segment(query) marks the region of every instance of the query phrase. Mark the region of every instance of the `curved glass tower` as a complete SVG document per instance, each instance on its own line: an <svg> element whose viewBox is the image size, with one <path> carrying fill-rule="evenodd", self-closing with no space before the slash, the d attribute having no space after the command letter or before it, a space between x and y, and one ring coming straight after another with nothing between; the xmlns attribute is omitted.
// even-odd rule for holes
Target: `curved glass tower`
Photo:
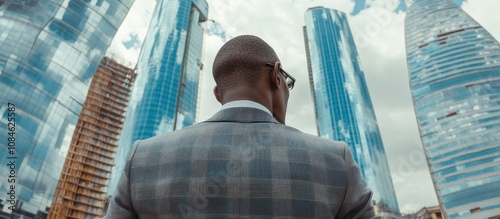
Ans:
<svg viewBox="0 0 500 219"><path fill-rule="evenodd" d="M412 96L421 136L439 202L447 218L487 218L500 215L500 44L480 25L450 0L416 0L408 10L405 23L407 58Z"/></svg>
<svg viewBox="0 0 500 219"><path fill-rule="evenodd" d="M139 57L137 78L132 93L123 132L121 136L116 159L116 165L113 169L109 192L112 196L122 172L126 157L134 141L148 138L175 130L194 124L196 118L198 97L198 91L200 74L203 67L202 56L204 29L208 14L208 3L204 0L159 0L156 6L148 32Z"/></svg>
<svg viewBox="0 0 500 219"><path fill-rule="evenodd" d="M380 211L399 212L399 209L386 156L363 72L361 68L358 55L345 13L330 9L318 7L308 9L305 15L305 23L304 32L311 89L315 106L318 135L322 137L346 142L350 146L354 157L368 186L373 192L373 200L377 202L379 206L385 206Z"/></svg>
<svg viewBox="0 0 500 219"><path fill-rule="evenodd" d="M15 121L14 141L15 147L12 152L6 149L13 144L4 140L0 140L0 191L1 215L10 214L44 218L49 209L70 143L92 76L122 21L134 0L100 0L96 1L84 0L8 0L0 2L0 128L2 139L7 139L8 126L13 128L12 117ZM15 105L15 116L9 115L8 103ZM10 167L16 167L14 177L4 173L12 173ZM15 196L7 196L6 193L11 192L13 185ZM15 166L7 166L10 162L15 162ZM16 182L8 180L14 178Z"/></svg>

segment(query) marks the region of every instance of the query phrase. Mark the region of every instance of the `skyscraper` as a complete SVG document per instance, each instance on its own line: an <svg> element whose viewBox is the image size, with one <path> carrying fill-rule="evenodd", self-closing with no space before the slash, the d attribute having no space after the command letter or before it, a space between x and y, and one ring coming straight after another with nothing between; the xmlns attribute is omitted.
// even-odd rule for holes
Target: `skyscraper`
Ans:
<svg viewBox="0 0 500 219"><path fill-rule="evenodd" d="M363 72L360 65L358 55L346 16L343 12L321 7L309 8L305 15L305 22L304 33L308 62L308 66L311 89L315 106L315 112L319 136L330 139L344 141L348 144L368 186L373 192L373 200L388 207L384 211L399 212L399 209L383 145Z"/></svg>
<svg viewBox="0 0 500 219"><path fill-rule="evenodd" d="M119 63L113 59L104 56L93 78L70 145L69 149L51 206L48 218L92 218L103 216L107 195L107 191L111 170L114 164L114 159L118 141L125 118L125 114L132 85L135 79L136 75L134 70Z"/></svg>
<svg viewBox="0 0 500 219"><path fill-rule="evenodd" d="M97 1L81 0L53 0L49 1L27 0L16 1L0 1L0 128L4 137L9 127L14 127L12 134L12 141L0 140L0 173L0 201L3 206L0 214L22 214L28 217L45 217L50 205L68 150L71 138L87 92L90 81L99 63L134 0L101 0ZM7 145L16 145L12 151L7 151ZM15 172L14 177L4 173L11 172L11 167ZM4 195L13 189L14 196ZM6 166L11 162L15 162L13 166ZM10 181L13 177L15 182Z"/></svg>
<svg viewBox="0 0 500 219"><path fill-rule="evenodd" d="M405 23L407 60L412 96L422 141L440 205L447 218L489 218L500 214L500 45L485 29L450 0L419 0L414 2L408 10Z"/></svg>
<svg viewBox="0 0 500 219"><path fill-rule="evenodd" d="M134 86L123 132L119 145L116 161L116 168L113 169L109 194L113 194L127 155L134 141L173 131L193 124L196 118L199 81L201 71L203 67L202 56L204 28L208 13L208 3L204 0L161 0L157 2L150 26L139 57L138 66L138 75Z"/></svg>

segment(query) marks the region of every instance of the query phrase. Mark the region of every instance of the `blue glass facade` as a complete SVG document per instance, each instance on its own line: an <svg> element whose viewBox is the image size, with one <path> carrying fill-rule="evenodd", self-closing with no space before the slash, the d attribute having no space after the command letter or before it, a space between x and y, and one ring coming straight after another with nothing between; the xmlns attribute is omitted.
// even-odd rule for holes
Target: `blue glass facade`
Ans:
<svg viewBox="0 0 500 219"><path fill-rule="evenodd" d="M156 6L149 29L140 54L138 64L138 75L133 89L124 127L117 154L115 168L113 169L109 193L113 194L118 180L121 174L126 157L134 141L148 138L175 130L194 124L196 117L198 97L198 91L200 74L203 67L202 60L203 39L205 22L208 15L208 4L203 0L159 0Z"/></svg>
<svg viewBox="0 0 500 219"><path fill-rule="evenodd" d="M373 200L384 203L387 207L386 211L399 212L399 208L392 181L388 164L365 79L363 71L360 66L358 55L345 13L334 10L320 7L308 9L305 15L306 26L304 28L305 41L308 60L309 75L314 103L318 132L320 137L347 142L352 151L354 158L360 167L361 172L369 187L373 192Z"/></svg>
<svg viewBox="0 0 500 219"><path fill-rule="evenodd" d="M16 207L17 213L33 217L37 216L44 217L48 211L67 153L76 123L92 77L99 63L134 0L101 0L97 1L83 0L8 0L0 2L0 132L1 137L0 146L0 195L0 202L3 206L0 214L11 213L6 199L10 186L14 185L17 202ZM8 182L10 168L6 164L10 163L7 138L8 116L8 102L15 105L15 157L16 168L15 185Z"/></svg>
<svg viewBox="0 0 500 219"><path fill-rule="evenodd" d="M487 218L500 215L500 45L485 29L450 0L420 0L414 2L408 10L405 23L407 59L412 96L421 136L439 202L447 218Z"/></svg>

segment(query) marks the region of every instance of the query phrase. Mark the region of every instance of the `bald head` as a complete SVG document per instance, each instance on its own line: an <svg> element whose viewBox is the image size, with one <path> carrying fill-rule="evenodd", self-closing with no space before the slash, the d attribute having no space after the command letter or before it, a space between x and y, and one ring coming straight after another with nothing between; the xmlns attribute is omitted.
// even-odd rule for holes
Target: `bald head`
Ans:
<svg viewBox="0 0 500 219"><path fill-rule="evenodd" d="M260 79L264 71L265 63L269 63L273 64L279 60L275 52L268 44L258 37L249 35L243 35L234 38L225 43L216 55L213 66L213 75L218 88L222 92L231 88L244 85L249 86L255 86Z"/></svg>

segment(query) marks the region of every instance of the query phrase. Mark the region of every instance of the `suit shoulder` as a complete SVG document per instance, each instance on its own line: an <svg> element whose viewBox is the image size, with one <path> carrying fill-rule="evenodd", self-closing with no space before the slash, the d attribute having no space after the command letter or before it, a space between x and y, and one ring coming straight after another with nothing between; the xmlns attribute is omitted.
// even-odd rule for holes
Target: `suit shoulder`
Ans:
<svg viewBox="0 0 500 219"><path fill-rule="evenodd" d="M194 136L197 136L204 128L202 124L196 124L189 126L182 129L162 134L149 138L142 140L138 147L138 151L148 151L152 152L164 149L166 145L176 145L189 142L191 140L195 140Z"/></svg>
<svg viewBox="0 0 500 219"><path fill-rule="evenodd" d="M339 147L343 148L346 144L345 142L332 140L330 139L324 138L314 135L306 133L303 132L295 128L288 126L286 126L287 131L294 134L291 134L298 137L298 138L302 138L307 140L309 141L316 142L322 144L333 146L335 147Z"/></svg>
<svg viewBox="0 0 500 219"><path fill-rule="evenodd" d="M332 153L340 155L343 157L346 149L348 149L347 144L341 141L336 141L329 139L320 137L310 134L302 132L295 128L287 126L287 131L292 139L297 142L301 142L311 148L315 148L319 150L322 150L328 153Z"/></svg>

